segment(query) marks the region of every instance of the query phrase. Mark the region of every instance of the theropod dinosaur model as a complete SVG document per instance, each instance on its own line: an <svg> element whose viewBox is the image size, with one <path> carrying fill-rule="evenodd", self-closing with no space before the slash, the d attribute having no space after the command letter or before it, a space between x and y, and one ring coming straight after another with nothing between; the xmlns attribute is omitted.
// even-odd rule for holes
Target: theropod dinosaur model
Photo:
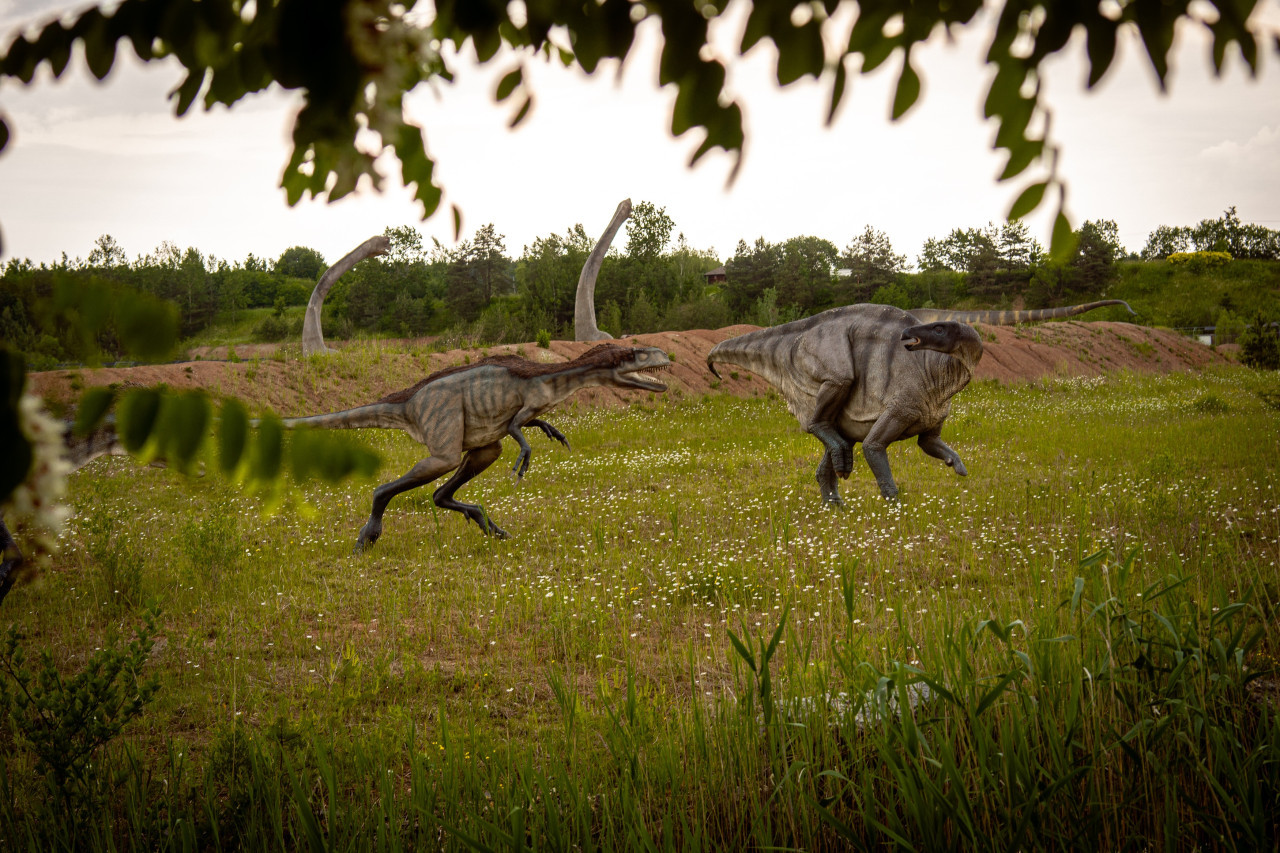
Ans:
<svg viewBox="0 0 1280 853"><path fill-rule="evenodd" d="M863 454L885 498L895 499L899 490L893 479L886 450L889 443L917 436L921 451L946 463L962 476L968 474L958 454L940 438L941 427L950 411L950 399L967 385L983 353L981 339L968 322L1004 325L1067 317L1110 304L1126 304L1117 299L1064 308L1033 311L947 311L921 308L911 312L884 305L852 305L835 308L810 317L722 341L709 352L706 363L714 374L716 363L734 364L766 378L782 395L792 413L826 448L817 470L817 480L824 500L841 505L836 476L847 479L852 471L852 446L861 441Z"/></svg>
<svg viewBox="0 0 1280 853"><path fill-rule="evenodd" d="M521 429L533 426L568 447L564 434L537 417L581 388L601 386L664 392L667 386L644 375L641 371L669 366L669 359L660 348L600 344L568 363L542 364L511 355L488 357L472 364L439 370L417 384L368 405L334 413L284 420L286 427L402 429L429 449L431 455L413 466L404 476L375 488L371 516L358 535L357 550L373 544L382 533L382 516L392 497L431 482L451 471L456 472L431 496L437 507L460 512L487 533L506 539L507 533L492 522L480 506L456 501L453 496L460 487L490 466L500 456L502 436L512 436L521 448L512 471L518 480L528 468L532 451Z"/></svg>

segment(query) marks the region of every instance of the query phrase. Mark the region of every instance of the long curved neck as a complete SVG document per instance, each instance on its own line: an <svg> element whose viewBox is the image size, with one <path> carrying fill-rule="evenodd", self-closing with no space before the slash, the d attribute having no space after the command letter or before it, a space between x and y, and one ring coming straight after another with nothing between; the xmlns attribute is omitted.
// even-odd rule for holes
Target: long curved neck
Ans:
<svg viewBox="0 0 1280 853"><path fill-rule="evenodd" d="M909 312L922 323L942 321L951 321L1004 326L1063 319L1079 315L1103 307L1114 305L1122 305L1132 314L1136 313L1124 300L1112 299L1091 302L1073 306L1045 309L1019 310L1000 310L959 311L925 308L913 309Z"/></svg>

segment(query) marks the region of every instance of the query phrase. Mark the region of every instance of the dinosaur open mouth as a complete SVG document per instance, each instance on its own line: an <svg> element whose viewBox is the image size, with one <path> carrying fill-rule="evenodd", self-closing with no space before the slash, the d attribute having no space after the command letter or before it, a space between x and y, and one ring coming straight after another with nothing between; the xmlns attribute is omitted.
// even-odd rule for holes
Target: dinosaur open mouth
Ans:
<svg viewBox="0 0 1280 853"><path fill-rule="evenodd" d="M920 345L921 342L919 337L914 336L910 337L904 337L903 342L906 349L913 350Z"/></svg>
<svg viewBox="0 0 1280 853"><path fill-rule="evenodd" d="M625 374L625 379L636 386L650 391L661 392L667 390L667 385L654 378L644 371L636 371Z"/></svg>

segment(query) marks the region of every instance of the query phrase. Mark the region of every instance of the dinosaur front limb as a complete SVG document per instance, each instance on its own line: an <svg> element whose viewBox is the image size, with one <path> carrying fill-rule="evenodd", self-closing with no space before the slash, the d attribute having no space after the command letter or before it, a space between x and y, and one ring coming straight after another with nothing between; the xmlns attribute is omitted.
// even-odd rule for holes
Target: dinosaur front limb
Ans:
<svg viewBox="0 0 1280 853"><path fill-rule="evenodd" d="M556 428L547 422L540 419L533 419L527 422L526 426L536 427L542 430L548 438L555 440L562 444L567 449L571 449L566 437Z"/></svg>
<svg viewBox="0 0 1280 853"><path fill-rule="evenodd" d="M532 416L536 413L526 408L517 413L509 424L507 432L519 445L520 451L511 471L517 481L520 481L529 468L531 457L531 447L523 433L522 426L529 425L545 428L550 426Z"/></svg>
<svg viewBox="0 0 1280 853"><path fill-rule="evenodd" d="M522 427L527 426L541 429L548 437L561 443L567 448L569 447L566 437L556 428L543 420L534 418L527 420L521 420L522 413L516 416L508 427L508 432L517 442L520 447L520 452L512 469L512 473L518 482L528 470L531 459L531 447L523 433Z"/></svg>
<svg viewBox="0 0 1280 853"><path fill-rule="evenodd" d="M427 484L459 466L460 458L456 451L451 455L432 456L419 462L403 476L375 489L372 508L370 517L358 535L356 550L360 551L376 542L382 531L382 517L391 499L401 493Z"/></svg>
<svg viewBox="0 0 1280 853"><path fill-rule="evenodd" d="M465 503L455 500L453 496L460 487L490 466L501 454L501 442L494 442L466 453L460 466L450 479L433 493L433 500L437 507L458 512L476 523L484 533L503 539L509 538L508 534L490 520L485 511L480 505Z"/></svg>
<svg viewBox="0 0 1280 853"><path fill-rule="evenodd" d="M837 476L847 479L852 470L852 445L840 432L836 425L839 414L845 403L853 383L826 381L820 388L816 399L813 413L806 430L820 440L824 445L830 458L830 465Z"/></svg>
<svg viewBox="0 0 1280 853"><path fill-rule="evenodd" d="M919 435L918 444L922 451L930 456L941 460L946 464L954 469L958 475L967 476L967 471L958 454L941 439L939 434L935 432Z"/></svg>

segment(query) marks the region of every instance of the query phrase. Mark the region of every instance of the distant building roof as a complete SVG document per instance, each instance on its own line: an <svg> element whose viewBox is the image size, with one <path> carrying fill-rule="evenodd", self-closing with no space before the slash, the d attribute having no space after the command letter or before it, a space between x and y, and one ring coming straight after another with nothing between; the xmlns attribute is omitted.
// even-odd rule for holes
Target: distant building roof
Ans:
<svg viewBox="0 0 1280 853"><path fill-rule="evenodd" d="M704 272L704 277L723 277L727 276L726 269L723 265L705 273Z"/></svg>

